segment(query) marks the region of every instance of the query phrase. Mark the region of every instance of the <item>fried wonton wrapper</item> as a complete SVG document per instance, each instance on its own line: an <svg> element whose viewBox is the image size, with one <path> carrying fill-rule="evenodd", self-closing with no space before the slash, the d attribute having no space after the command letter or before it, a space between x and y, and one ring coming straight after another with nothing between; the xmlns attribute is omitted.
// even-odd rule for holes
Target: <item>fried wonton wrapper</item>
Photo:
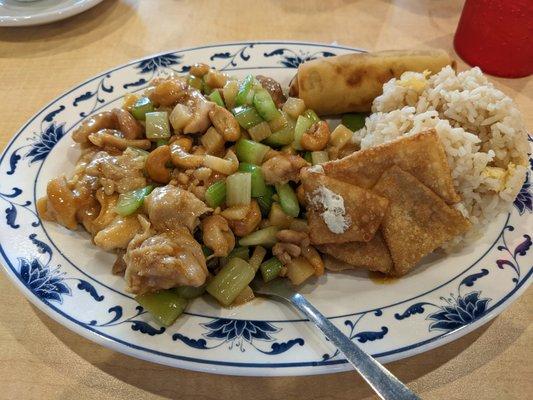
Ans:
<svg viewBox="0 0 533 400"><path fill-rule="evenodd" d="M307 202L307 215L310 231L311 244L340 243L359 241L370 241L379 227L386 211L388 200L368 190L336 180L321 173L305 171L302 174L302 180ZM341 207L330 200L342 201Z"/></svg>
<svg viewBox="0 0 533 400"><path fill-rule="evenodd" d="M395 165L410 173L441 197L449 204L453 204L461 200L454 188L450 170L444 149L434 128L411 136L402 137L394 141L356 152L342 159L326 163L322 165L326 175L348 183L368 189L373 187L385 170Z"/></svg>
<svg viewBox="0 0 533 400"><path fill-rule="evenodd" d="M410 271L420 259L454 237L467 231L470 227L470 223L460 212L449 206L438 196L413 176L394 165L384 173L374 188L374 191L389 199L389 206L381 227L385 241L389 249L394 265L393 275L401 276Z"/></svg>
<svg viewBox="0 0 533 400"><path fill-rule="evenodd" d="M382 94L383 84L393 78L399 78L406 71L422 72L428 70L433 73L438 73L445 65L456 65L445 50L408 50L386 51L367 53L357 53L311 60L299 65L297 74L291 82L290 91L291 96L303 99L307 107L312 109L320 115L330 115L351 112L370 112L373 99Z"/></svg>
<svg viewBox="0 0 533 400"><path fill-rule="evenodd" d="M320 251L334 258L325 263L325 267L329 270L335 271L339 271L351 268L354 269L360 268L372 271L378 271L384 273L388 273L392 270L393 266L392 260L388 249L384 241L381 233L377 232L373 239L368 242L353 242L338 244L324 244L317 247ZM340 260L336 264L335 260Z"/></svg>

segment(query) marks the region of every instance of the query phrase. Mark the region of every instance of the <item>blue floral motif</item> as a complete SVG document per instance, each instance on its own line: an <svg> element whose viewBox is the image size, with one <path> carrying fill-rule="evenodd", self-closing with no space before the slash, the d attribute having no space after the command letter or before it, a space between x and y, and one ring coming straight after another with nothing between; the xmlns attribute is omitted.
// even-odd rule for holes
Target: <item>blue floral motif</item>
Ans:
<svg viewBox="0 0 533 400"><path fill-rule="evenodd" d="M99 82L98 85L94 91L88 91L76 97L72 104L75 108L81 103L93 98L94 100L90 110L87 112L83 111L78 114L82 117L85 117L90 114L96 109L97 105L105 103L105 99L101 96L103 93L113 93L114 89L113 85L106 85L106 79L112 78L110 74L106 74Z"/></svg>
<svg viewBox="0 0 533 400"><path fill-rule="evenodd" d="M237 348L244 352L246 342L259 352L269 355L275 355L283 353L287 351L296 345L304 346L304 339L298 338L291 339L286 342L275 342L271 344L270 349L261 348L255 341L267 342L271 342L275 340L274 334L281 330L270 323L265 321L239 320L220 318L200 325L208 331L202 335L207 339L215 339L218 343L212 346L208 346L208 341L202 338L198 339L190 338L180 333L176 333L171 337L175 341L179 340L188 346L198 349L205 350L218 347L225 343L230 343L229 349Z"/></svg>
<svg viewBox="0 0 533 400"><path fill-rule="evenodd" d="M23 193L20 188L14 187L11 193L4 193L0 192L0 199L1 199L8 203L9 206L4 210L7 225L13 229L17 229L21 226L17 223L18 211L18 207L28 211L34 215L36 219L31 225L35 227L39 226L40 222L36 214L29 206L32 204L31 201L27 201L20 203L13 200Z"/></svg>
<svg viewBox="0 0 533 400"><path fill-rule="evenodd" d="M154 73L159 69L168 67L180 64L181 57L182 56L170 53L168 54L160 55L141 61L135 68L139 69L141 74Z"/></svg>
<svg viewBox="0 0 533 400"><path fill-rule="evenodd" d="M250 55L246 53L246 49L252 49L254 46L254 44L248 44L233 53L229 52L216 53L211 56L209 60L213 61L216 59L227 59L230 61L223 66L218 68L220 70L224 70L231 66L236 68L239 57L242 61L246 62L250 59Z"/></svg>
<svg viewBox="0 0 533 400"><path fill-rule="evenodd" d="M281 48L270 52L265 52L264 55L266 57L278 56L282 56L282 60L278 62L284 66L290 68L298 68L299 65L307 61L313 60L320 57L328 57L335 56L335 54L331 52L327 51L320 51L313 53L306 52L302 51L296 52L290 49L285 48Z"/></svg>
<svg viewBox="0 0 533 400"><path fill-rule="evenodd" d="M165 327L156 328L144 321L137 318L146 313L142 306L137 306L135 315L124 319L122 319L123 315L123 308L117 305L108 309L108 313L113 314L112 318L108 321L103 323L99 323L95 320L90 321L88 325L95 327L104 328L111 327L123 324L131 324L131 329L150 336L160 335L166 331Z"/></svg>
<svg viewBox="0 0 533 400"><path fill-rule="evenodd" d="M516 276L512 278L513 282L518 283L520 276L520 265L518 259L519 256L525 256L530 249L532 244L532 240L530 235L526 234L522 235L524 240L515 247L514 251L511 251L509 248L505 238L505 232L514 230L513 226L508 225L504 229L502 236L502 240L503 244L497 247L498 250L506 252L512 259L498 259L496 263L500 269L504 269L505 265L509 267L514 271Z"/></svg>
<svg viewBox="0 0 533 400"><path fill-rule="evenodd" d="M447 305L441 306L438 311L428 315L427 319L434 321L429 325L429 330L440 330L448 332L469 324L482 317L485 313L487 308L487 303L491 300L488 298L480 298L481 291L473 291L464 296L459 296L455 298L446 299Z"/></svg>
<svg viewBox="0 0 533 400"><path fill-rule="evenodd" d="M37 140L32 144L30 150L25 156L30 159L30 163L32 163L43 160L45 159L52 149L65 134L64 128L64 124L56 125L53 121L45 131L41 133Z"/></svg>
<svg viewBox="0 0 533 400"><path fill-rule="evenodd" d="M21 281L39 298L48 300L55 301L61 304L63 301L63 295L71 295L71 289L65 284L63 274L59 272L59 268L53 269L49 268L48 265L44 265L37 259L30 260L23 258L19 258L20 274Z"/></svg>
<svg viewBox="0 0 533 400"><path fill-rule="evenodd" d="M526 179L521 189L514 201L514 205L517 209L520 215L523 215L526 211L533 212L533 195L531 191L531 184L529 180L529 171L526 176Z"/></svg>

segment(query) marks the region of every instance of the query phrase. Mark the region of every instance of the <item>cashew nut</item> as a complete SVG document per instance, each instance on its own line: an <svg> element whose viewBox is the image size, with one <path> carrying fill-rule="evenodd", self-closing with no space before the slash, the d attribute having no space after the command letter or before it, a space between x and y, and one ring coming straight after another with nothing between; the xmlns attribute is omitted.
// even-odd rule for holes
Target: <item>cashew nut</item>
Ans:
<svg viewBox="0 0 533 400"><path fill-rule="evenodd" d="M240 127L237 121L231 112L222 107L215 105L213 109L209 113L209 117L211 121L215 127L223 136L226 141L237 141L240 136Z"/></svg>
<svg viewBox="0 0 533 400"><path fill-rule="evenodd" d="M210 68L207 64L201 63L197 63L193 65L192 65L189 71L191 75L195 76L200 78L207 74L210 70Z"/></svg>
<svg viewBox="0 0 533 400"><path fill-rule="evenodd" d="M235 238L233 233L230 228L226 219L219 215L211 215L203 220L202 223L203 241L206 246L213 250L215 256L220 257L226 256L235 246Z"/></svg>
<svg viewBox="0 0 533 400"><path fill-rule="evenodd" d="M200 167L203 163L205 157L198 155L193 155L189 153L182 147L178 144L174 143L170 146L169 151L172 162L175 166L185 169L191 169Z"/></svg>
<svg viewBox="0 0 533 400"><path fill-rule="evenodd" d="M171 178L171 174L170 170L166 166L169 161L171 161L171 153L169 145L163 145L150 152L147 157L145 165L146 171L149 177L153 180L159 183L168 183Z"/></svg>
<svg viewBox="0 0 533 400"><path fill-rule="evenodd" d="M184 136L173 136L170 141L170 144L175 144L180 146L184 151L189 152L190 152L192 148L193 142L192 138Z"/></svg>
<svg viewBox="0 0 533 400"><path fill-rule="evenodd" d="M102 129L116 129L118 126L116 115L109 111L104 111L88 118L77 128L73 131L72 136L73 140L78 143L83 144L88 144L88 137L91 133L95 133Z"/></svg>
<svg viewBox="0 0 533 400"><path fill-rule="evenodd" d="M315 275L320 276L324 274L324 263L320 255L316 249L311 246L302 246L301 248L302 252L302 256L312 265L315 271Z"/></svg>
<svg viewBox="0 0 533 400"><path fill-rule="evenodd" d="M111 147L115 148L119 150L124 150L128 147L133 147L142 149L146 150L150 149L151 145L150 141L146 139L129 139L122 137L122 133L116 130L110 129L102 129L95 133L90 134L88 138L90 142L99 147Z"/></svg>
<svg viewBox="0 0 533 400"><path fill-rule="evenodd" d="M272 251L273 255L277 257L284 265L289 264L293 258L300 256L301 252L301 248L297 245L290 243L284 243L278 242L273 246Z"/></svg>
<svg viewBox="0 0 533 400"><path fill-rule="evenodd" d="M318 151L323 150L326 146L329 140L330 132L328 125L325 121L320 121L315 123L310 127L308 131L303 134L301 140L301 144L304 149L310 151Z"/></svg>
<svg viewBox="0 0 533 400"><path fill-rule="evenodd" d="M155 86L154 90L150 95L150 99L155 103L164 106L171 106L184 99L187 95L187 84L179 79L169 79L161 82Z"/></svg>
<svg viewBox="0 0 533 400"><path fill-rule="evenodd" d="M256 201L252 200L248 206L248 211L246 214L245 218L237 220L228 220L228 222L235 235L241 237L246 235L250 233L255 230L261 221L261 212L259 207Z"/></svg>
<svg viewBox="0 0 533 400"><path fill-rule="evenodd" d="M206 84L210 87L214 89L219 88L223 88L226 83L228 79L227 75L221 72L215 70L211 70L204 76L204 80Z"/></svg>
<svg viewBox="0 0 533 400"><path fill-rule="evenodd" d="M120 131L126 139L140 139L143 135L143 127L127 110L116 108L111 111L116 117L118 123L118 127Z"/></svg>

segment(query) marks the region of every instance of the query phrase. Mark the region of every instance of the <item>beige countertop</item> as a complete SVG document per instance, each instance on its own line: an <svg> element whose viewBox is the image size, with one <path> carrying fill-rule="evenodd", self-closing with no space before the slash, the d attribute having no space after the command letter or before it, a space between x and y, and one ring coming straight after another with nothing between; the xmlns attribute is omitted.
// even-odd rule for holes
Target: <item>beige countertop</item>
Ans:
<svg viewBox="0 0 533 400"><path fill-rule="evenodd" d="M22 28L0 28L0 90L2 101L0 116L0 150L26 120L51 100L74 85L106 69L152 53L217 42L277 39L331 42L373 50L415 47L442 47L453 53L452 39L462 6L462 1L317 0L313 1L257 0L210 1L198 0L125 1L105 0L101 4L78 16L46 26ZM371 398L371 392L355 373L305 377L271 378L250 378L209 375L164 367L125 356L99 346L67 330L30 305L4 276L0 274L0 399L154 399L158 398L195 399L354 399ZM424 354L390 364L390 370L426 399L525 399L533 393L532 340L533 293L530 288L522 297L492 322L459 340ZM514 80L493 79L497 86L515 99L524 115L529 130L533 127L533 81L532 77Z"/></svg>

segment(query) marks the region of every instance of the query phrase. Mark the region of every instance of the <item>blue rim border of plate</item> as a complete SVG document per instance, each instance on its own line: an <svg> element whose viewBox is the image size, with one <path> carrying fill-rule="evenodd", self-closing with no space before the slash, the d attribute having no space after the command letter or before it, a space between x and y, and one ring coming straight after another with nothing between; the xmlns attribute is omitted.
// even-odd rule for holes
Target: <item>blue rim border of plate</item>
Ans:
<svg viewBox="0 0 533 400"><path fill-rule="evenodd" d="M196 364L207 364L217 366L226 366L244 368L274 368L313 367L344 364L348 362L344 359L324 361L286 363L242 363L207 360L170 354L135 345L101 332L71 317L46 300L36 297L24 284L18 277L26 288L24 294L31 302L44 312L47 307L73 324L74 331L89 339L95 339L94 334L98 338L107 340L97 342L107 347L113 342L161 357L175 359ZM352 47L334 45L323 43L295 41L251 41L249 42L234 42L214 44L162 52L137 59L94 76L55 98L43 107L26 122L12 138L4 149L0 158L1 162L15 141L31 122L35 120L49 106L88 83L120 69L157 56L231 45L258 44L301 45L317 47L325 47L364 52L364 50ZM459 332L465 334L488 322L497 315L496 311L500 308L504 309L511 304L507 300L522 293L530 285L527 285L533 272L532 266L517 285L494 305L487 309L483 317L469 324L426 340L396 349L381 353L373 354L374 357L385 358L407 352L406 357L416 354L413 350L440 341L435 347L446 344ZM12 272L6 275L15 282L18 275L12 263L7 256L2 245L0 243L0 254ZM498 238L483 255L464 271L444 284L451 282L478 263L494 246L498 240ZM443 285L415 297L386 307L400 304L417 298L437 289ZM275 321L278 322L295 322L306 321L305 319L295 320ZM360 314L358 313L335 316L330 319ZM72 265L74 264L61 253L64 258ZM196 315L200 317L209 317L202 315ZM52 241L53 246L60 252ZM114 350L121 350L111 347Z"/></svg>

